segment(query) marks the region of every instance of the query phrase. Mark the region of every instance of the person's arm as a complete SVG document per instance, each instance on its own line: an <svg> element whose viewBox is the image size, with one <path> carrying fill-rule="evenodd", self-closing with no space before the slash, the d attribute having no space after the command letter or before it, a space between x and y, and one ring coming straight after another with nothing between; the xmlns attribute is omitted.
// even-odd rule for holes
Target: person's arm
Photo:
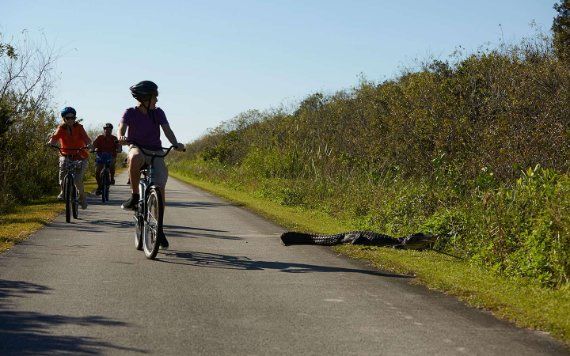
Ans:
<svg viewBox="0 0 570 356"><path fill-rule="evenodd" d="M92 142L91 138L88 135L83 127L81 127L82 131L83 131L82 134L84 140L85 146L89 148L89 149L93 149Z"/></svg>
<svg viewBox="0 0 570 356"><path fill-rule="evenodd" d="M126 140L127 140L126 136L125 136L127 128L127 125L121 122L118 127L118 139L119 143L123 145L127 144Z"/></svg>
<svg viewBox="0 0 570 356"><path fill-rule="evenodd" d="M53 146L53 145L57 145L59 143L60 133L60 128L58 127L48 142L48 145Z"/></svg>
<svg viewBox="0 0 570 356"><path fill-rule="evenodd" d="M164 133L167 138L175 148L177 150L182 150L184 149L184 145L178 142L175 135L172 130L168 124L162 124L161 126Z"/></svg>
<svg viewBox="0 0 570 356"><path fill-rule="evenodd" d="M122 147L117 137L113 136L113 138L115 146L115 151L118 153L122 152Z"/></svg>
<svg viewBox="0 0 570 356"><path fill-rule="evenodd" d="M52 138L48 141L48 145L53 146L57 145L59 142L59 140L54 138L52 135Z"/></svg>

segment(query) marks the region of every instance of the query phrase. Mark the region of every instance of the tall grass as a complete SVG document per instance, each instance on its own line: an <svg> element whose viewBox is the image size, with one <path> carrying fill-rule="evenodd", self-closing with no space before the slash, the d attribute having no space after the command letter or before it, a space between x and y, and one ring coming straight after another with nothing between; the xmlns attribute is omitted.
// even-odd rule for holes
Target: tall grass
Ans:
<svg viewBox="0 0 570 356"><path fill-rule="evenodd" d="M540 36L517 44L478 52L457 60L433 60L414 71L408 71L393 79L378 83L363 81L355 88L328 95L317 93L307 96L294 110L248 111L221 125L190 145L186 155L171 161L171 167L201 178L224 183L284 204L320 210L352 221L355 228L367 228L401 236L419 230L449 236L444 248L513 278L529 278L543 285L558 287L568 284L569 268L568 174L570 151L570 67L556 57L548 39Z"/></svg>

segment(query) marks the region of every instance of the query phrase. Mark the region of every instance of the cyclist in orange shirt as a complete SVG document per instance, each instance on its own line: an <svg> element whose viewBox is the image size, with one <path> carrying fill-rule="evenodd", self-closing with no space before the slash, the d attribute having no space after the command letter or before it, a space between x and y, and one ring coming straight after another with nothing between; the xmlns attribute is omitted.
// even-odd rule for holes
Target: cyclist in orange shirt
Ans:
<svg viewBox="0 0 570 356"><path fill-rule="evenodd" d="M76 110L71 107L65 107L61 112L63 123L59 125L55 132L48 143L50 146L59 143L63 153L73 155L72 160L81 160L82 162L80 170L76 175L75 185L79 193L80 202L82 209L86 209L87 205L85 197L83 179L84 173L87 167L87 159L89 154L87 150L76 151L71 149L81 148L86 146L91 148L91 140L82 125L76 122ZM59 159L59 181L61 190L58 199L63 200L63 179L66 172L63 171L67 157L61 156Z"/></svg>

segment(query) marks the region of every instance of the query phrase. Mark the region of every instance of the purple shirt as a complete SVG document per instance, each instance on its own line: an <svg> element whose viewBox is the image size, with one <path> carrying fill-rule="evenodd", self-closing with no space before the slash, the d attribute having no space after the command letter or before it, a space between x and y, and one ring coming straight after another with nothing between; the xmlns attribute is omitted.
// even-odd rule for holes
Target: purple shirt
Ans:
<svg viewBox="0 0 570 356"><path fill-rule="evenodd" d="M161 147L160 132L160 125L168 124L164 111L159 108L152 110L152 116L145 114L135 107L126 109L120 122L128 127L128 130L126 135L128 141L135 143L147 149L154 150L159 150Z"/></svg>

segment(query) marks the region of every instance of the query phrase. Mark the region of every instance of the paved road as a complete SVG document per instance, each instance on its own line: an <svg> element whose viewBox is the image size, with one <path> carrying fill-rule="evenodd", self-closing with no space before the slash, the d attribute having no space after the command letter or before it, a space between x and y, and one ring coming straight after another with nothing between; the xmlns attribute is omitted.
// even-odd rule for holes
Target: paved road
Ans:
<svg viewBox="0 0 570 356"><path fill-rule="evenodd" d="M171 246L169 250L160 252L156 261L147 261L142 253L134 249L131 214L120 209L120 201L129 195L126 186L113 186L110 205L103 205L92 199L87 211L80 211L81 219L69 225L60 217L26 241L0 256L0 354L156 354L167 355L200 354L264 355L268 354L449 355L513 355L568 354L568 350L545 334L515 328L483 312L466 307L452 298L411 285L407 277L372 270L361 264L335 255L325 248L313 246L282 246L279 241L281 228L241 208L171 179L168 186L168 208L165 223Z"/></svg>

